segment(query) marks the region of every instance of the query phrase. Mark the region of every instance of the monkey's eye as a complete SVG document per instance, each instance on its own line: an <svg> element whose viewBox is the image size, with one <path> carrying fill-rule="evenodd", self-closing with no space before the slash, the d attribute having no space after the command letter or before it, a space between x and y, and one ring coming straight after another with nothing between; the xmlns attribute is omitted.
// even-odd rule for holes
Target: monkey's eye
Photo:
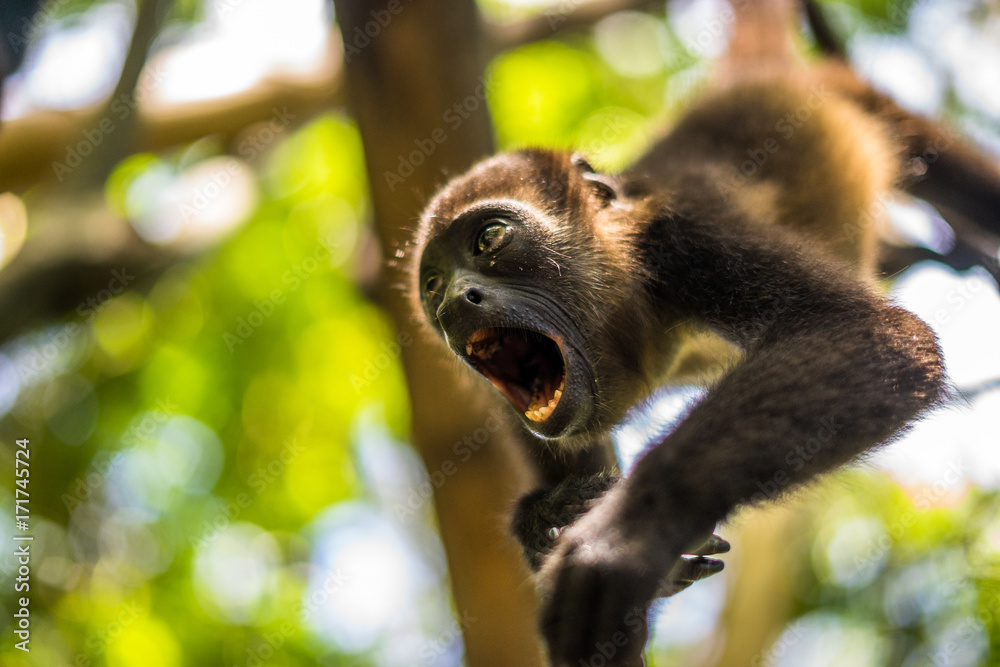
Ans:
<svg viewBox="0 0 1000 667"><path fill-rule="evenodd" d="M475 255L493 252L504 244L509 232L509 225L499 217L492 220L485 226L481 230L476 241Z"/></svg>
<svg viewBox="0 0 1000 667"><path fill-rule="evenodd" d="M439 294L443 285L443 277L439 274L431 274L424 279L423 290L423 295L424 299L431 299Z"/></svg>

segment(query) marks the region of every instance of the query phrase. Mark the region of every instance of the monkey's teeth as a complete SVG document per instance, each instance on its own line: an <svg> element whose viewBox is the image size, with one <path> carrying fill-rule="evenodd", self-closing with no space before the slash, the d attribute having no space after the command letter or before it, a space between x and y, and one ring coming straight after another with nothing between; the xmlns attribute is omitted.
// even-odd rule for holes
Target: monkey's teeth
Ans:
<svg viewBox="0 0 1000 667"><path fill-rule="evenodd" d="M526 416L533 421L543 421L553 412L557 405L562 392L557 390L553 398L548 401L547 405L542 406L525 412Z"/></svg>
<svg viewBox="0 0 1000 667"><path fill-rule="evenodd" d="M558 388L554 392L553 397L544 405L536 407L531 407L524 413L527 418L533 421L538 422L544 421L555 409L562 396L565 385L565 378L564 376ZM536 379L536 393L538 382ZM533 401L532 406L537 405Z"/></svg>

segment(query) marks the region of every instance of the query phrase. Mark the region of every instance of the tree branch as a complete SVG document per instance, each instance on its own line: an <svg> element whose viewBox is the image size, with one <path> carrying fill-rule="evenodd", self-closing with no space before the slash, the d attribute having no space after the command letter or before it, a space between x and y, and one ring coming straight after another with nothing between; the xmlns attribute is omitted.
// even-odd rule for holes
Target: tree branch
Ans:
<svg viewBox="0 0 1000 667"><path fill-rule="evenodd" d="M143 103L132 116L136 121L133 140L129 146L130 152L155 151L193 141L208 135L234 136L242 129L256 122L264 122L273 117L276 108L296 117L296 123L343 103L341 69L342 54L339 35L330 40L329 53L323 64L309 75L274 77L248 90L224 98L184 104ZM101 122L117 131L119 120L116 115L107 115L103 104L95 108L66 112L46 110L5 122L0 130L0 190L20 190L56 176L56 162L65 166L82 145L90 144L85 133L103 132Z"/></svg>
<svg viewBox="0 0 1000 667"><path fill-rule="evenodd" d="M125 287L133 288L149 277L157 275L183 256L175 249L147 245L124 221L113 219L98 191L90 194L81 193L77 198L51 198L48 204L33 212L33 234L22 250L0 274L0 312L5 314L0 320L0 342L29 329L67 316L76 317L80 311L89 308L88 299L108 298ZM115 292L109 292L109 285L118 275ZM124 281L120 276L132 276Z"/></svg>
<svg viewBox="0 0 1000 667"><path fill-rule="evenodd" d="M133 97L148 56L149 50L155 38L159 33L164 19L174 0L141 0L132 37L116 87L101 113L102 117L111 118L114 101L126 96ZM89 159L89 169L75 171L66 186L75 191L81 191L102 186L110 172L118 162L130 154L138 124L137 114L129 114L118 122L115 134L97 145Z"/></svg>

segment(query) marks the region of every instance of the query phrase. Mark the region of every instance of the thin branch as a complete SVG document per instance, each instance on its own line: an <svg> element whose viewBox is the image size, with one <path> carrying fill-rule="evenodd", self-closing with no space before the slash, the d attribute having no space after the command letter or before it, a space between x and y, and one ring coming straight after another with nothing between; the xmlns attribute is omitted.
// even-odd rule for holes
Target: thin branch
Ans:
<svg viewBox="0 0 1000 667"><path fill-rule="evenodd" d="M983 268L1000 284L1000 268L994 260L974 246L959 238L952 249L943 255L928 248L912 246L897 246L885 244L880 248L879 268L883 275L893 276L920 261L932 260L943 264L959 272L968 271L971 267L979 266Z"/></svg>
<svg viewBox="0 0 1000 667"><path fill-rule="evenodd" d="M224 98L181 104L143 103L135 114L138 124L130 150L135 151L154 151L190 142L213 133L227 139L254 123L265 122L274 117L276 109L295 117L295 124L343 104L340 39L332 38L327 60L311 75L291 75L271 78L252 88ZM102 123L113 123L117 129L118 116L104 114L102 105L97 108L69 112L45 110L6 122L0 130L0 190L19 190L56 176L56 164L69 164L69 155L79 155L77 148L87 142L87 134L99 133ZM91 154L80 169L89 169Z"/></svg>
<svg viewBox="0 0 1000 667"><path fill-rule="evenodd" d="M148 56L151 45L161 29L165 17L173 4L173 0L140 0L134 30L118 81L111 97L106 103L101 117L111 117L112 105L125 97L133 98ZM75 191L79 191L101 186L116 164L130 154L138 125L138 114L129 114L118 123L114 135L97 145L89 159L89 168L76 171L66 185Z"/></svg>
<svg viewBox="0 0 1000 667"><path fill-rule="evenodd" d="M819 49L826 56L846 61L846 51L843 42L830 25L821 7L813 0L804 0L803 5L808 24Z"/></svg>

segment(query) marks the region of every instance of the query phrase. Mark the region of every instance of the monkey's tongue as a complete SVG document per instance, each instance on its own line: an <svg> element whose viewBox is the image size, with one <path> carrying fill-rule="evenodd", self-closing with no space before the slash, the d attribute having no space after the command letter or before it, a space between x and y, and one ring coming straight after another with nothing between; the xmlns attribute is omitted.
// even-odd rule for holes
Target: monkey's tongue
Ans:
<svg viewBox="0 0 1000 667"><path fill-rule="evenodd" d="M565 365L559 348L555 341L542 334L522 330L487 328L475 332L467 341L466 352L473 366L481 373L532 421L544 421L558 404L565 386Z"/></svg>

